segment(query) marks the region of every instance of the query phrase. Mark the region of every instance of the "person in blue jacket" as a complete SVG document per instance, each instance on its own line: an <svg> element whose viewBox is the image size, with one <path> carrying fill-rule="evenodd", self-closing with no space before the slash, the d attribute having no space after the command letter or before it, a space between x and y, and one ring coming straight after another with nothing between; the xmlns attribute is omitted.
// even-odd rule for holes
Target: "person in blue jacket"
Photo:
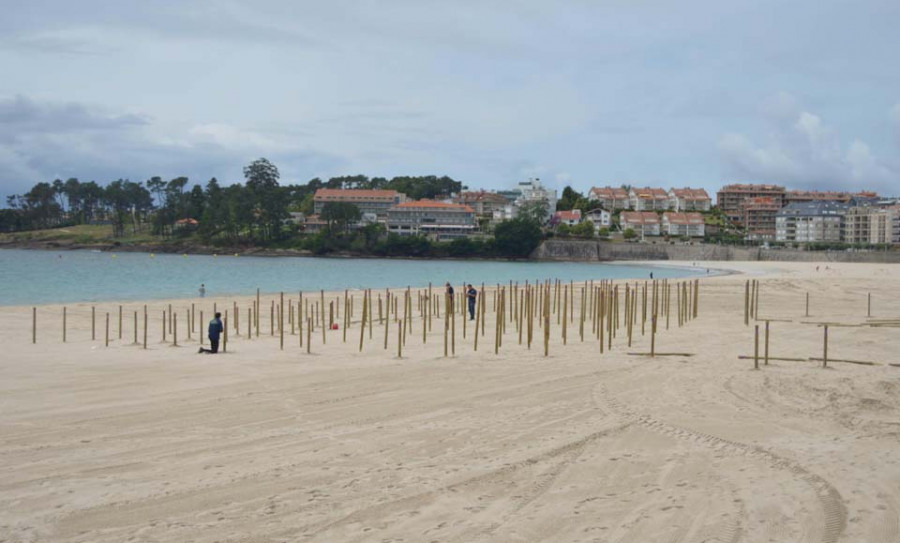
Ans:
<svg viewBox="0 0 900 543"><path fill-rule="evenodd" d="M210 321L208 329L208 337L210 341L210 349L205 349L201 346L198 352L201 353L206 353L213 354L218 353L219 339L224 330L223 324L221 320L221 313L217 312L212 320Z"/></svg>
<svg viewBox="0 0 900 543"><path fill-rule="evenodd" d="M476 289L470 284L467 284L467 290L466 295L468 303L468 308L470 316L470 320L475 320L476 301L478 293Z"/></svg>

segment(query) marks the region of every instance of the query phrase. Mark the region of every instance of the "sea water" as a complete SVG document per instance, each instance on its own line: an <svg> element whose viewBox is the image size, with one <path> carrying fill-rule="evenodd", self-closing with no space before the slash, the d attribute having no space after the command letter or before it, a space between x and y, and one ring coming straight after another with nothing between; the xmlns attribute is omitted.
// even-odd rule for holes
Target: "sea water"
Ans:
<svg viewBox="0 0 900 543"><path fill-rule="evenodd" d="M458 288L464 283L493 285L499 283L534 281L548 278L575 281L609 279L649 279L652 271L654 278L677 278L706 275L705 269L599 263L388 259L362 258L264 257L99 252L95 251L53 251L8 249L0 251L0 305L17 305L197 297L200 284L205 284L206 296L251 295L259 288L263 293L395 287L441 285L448 281Z"/></svg>

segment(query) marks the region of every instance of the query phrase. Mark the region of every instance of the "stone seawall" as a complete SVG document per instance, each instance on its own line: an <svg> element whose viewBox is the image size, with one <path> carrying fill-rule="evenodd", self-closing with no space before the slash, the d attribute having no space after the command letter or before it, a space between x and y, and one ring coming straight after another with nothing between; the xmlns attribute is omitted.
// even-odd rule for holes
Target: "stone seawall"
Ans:
<svg viewBox="0 0 900 543"><path fill-rule="evenodd" d="M611 261L650 260L705 261L782 261L815 262L855 262L900 263L900 251L886 252L804 251L780 249L776 250L700 244L690 245L681 245L638 243L617 243L583 240L545 240L529 257L534 260L549 261Z"/></svg>

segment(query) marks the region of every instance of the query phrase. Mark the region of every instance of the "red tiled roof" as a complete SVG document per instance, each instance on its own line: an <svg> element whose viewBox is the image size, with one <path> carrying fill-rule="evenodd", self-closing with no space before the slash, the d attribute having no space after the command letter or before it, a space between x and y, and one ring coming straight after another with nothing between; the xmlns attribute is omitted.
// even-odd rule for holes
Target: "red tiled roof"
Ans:
<svg viewBox="0 0 900 543"><path fill-rule="evenodd" d="M321 188L316 191L314 199L354 199L367 198L371 199L378 198L389 199L394 200L397 196L399 192L392 190L379 190L357 189L335 189Z"/></svg>
<svg viewBox="0 0 900 543"><path fill-rule="evenodd" d="M569 210L559 211L555 212L554 216L562 221L580 221L581 217L581 212L578 208L574 210Z"/></svg>
<svg viewBox="0 0 900 543"><path fill-rule="evenodd" d="M626 190L620 187L615 188L613 187L593 187L590 192L594 194L599 198L606 199L628 199L628 194Z"/></svg>
<svg viewBox="0 0 900 543"><path fill-rule="evenodd" d="M665 220L672 224L689 225L704 224L704 217L699 213L682 213L668 212L664 214L664 220Z"/></svg>
<svg viewBox="0 0 900 543"><path fill-rule="evenodd" d="M654 188L646 187L642 188L632 188L638 198L645 199L653 199L657 200L664 199L668 199L668 195L666 191L660 188Z"/></svg>
<svg viewBox="0 0 900 543"><path fill-rule="evenodd" d="M407 209L420 208L441 209L461 211L472 213L475 211L469 206L461 204L455 204L435 201L433 200L418 200L420 201L404 202L393 207L390 209Z"/></svg>
<svg viewBox="0 0 900 543"><path fill-rule="evenodd" d="M621 212L621 222L633 224L659 224L660 220L658 214L653 212Z"/></svg>
<svg viewBox="0 0 900 543"><path fill-rule="evenodd" d="M506 203L507 199L503 196L499 194L482 190L483 191L477 191L463 192L457 197L457 201L461 203L490 202L493 203Z"/></svg>
<svg viewBox="0 0 900 543"><path fill-rule="evenodd" d="M708 193L703 189L694 189L687 187L689 188L677 189L678 188L672 189L672 193L678 198L681 198L687 200L710 200Z"/></svg>

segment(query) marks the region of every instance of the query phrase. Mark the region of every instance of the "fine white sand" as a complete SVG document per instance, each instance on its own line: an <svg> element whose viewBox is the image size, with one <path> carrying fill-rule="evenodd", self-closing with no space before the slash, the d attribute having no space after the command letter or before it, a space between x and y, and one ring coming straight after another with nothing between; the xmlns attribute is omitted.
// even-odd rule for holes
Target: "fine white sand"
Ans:
<svg viewBox="0 0 900 543"><path fill-rule="evenodd" d="M268 326L270 296L263 296L261 337L245 339L247 298L241 299L240 336L230 335L227 355L197 355L197 334L187 341L183 320L192 300L177 301L180 348L160 343L161 302L151 302L148 350L131 345L134 303L124 304L123 341L118 339L118 304L97 304L97 341L91 341L89 304L68 307L68 343L61 344L61 306L38 307L38 345L31 344L31 307L0 308L0 541L124 542L129 541L385 541L834 542L900 542L900 366L898 327L830 326L828 357L879 362L876 366L773 361L758 371L738 355L753 355L753 322L743 325L744 283L749 277L761 281L760 318L771 318L771 356L821 357L823 329L810 322L867 323L867 294L872 293L872 318L900 320L900 275L895 265L831 264L787 263L726 263L726 267L747 273L701 279L699 317L679 329L673 308L668 331L661 317L656 351L694 354L652 358L626 355L649 350L649 335L641 335L640 315L630 350L622 327L611 351L601 355L588 323L583 344L578 335L578 309L563 347L554 316L548 359L537 340L530 350L520 344L512 321L496 356L492 314L476 354L469 323L465 341L457 319L456 357L443 358L442 322L436 320L424 346L418 311L401 360L396 358L396 324L389 329L389 350L383 350L384 328L376 325L360 354L358 322L342 343L342 331L329 331L326 346L317 331L309 355L288 328L283 352ZM200 301L207 321L214 303L231 310L231 298ZM105 314L111 312L111 345L104 348ZM805 293L810 292L810 318L805 318Z"/></svg>

